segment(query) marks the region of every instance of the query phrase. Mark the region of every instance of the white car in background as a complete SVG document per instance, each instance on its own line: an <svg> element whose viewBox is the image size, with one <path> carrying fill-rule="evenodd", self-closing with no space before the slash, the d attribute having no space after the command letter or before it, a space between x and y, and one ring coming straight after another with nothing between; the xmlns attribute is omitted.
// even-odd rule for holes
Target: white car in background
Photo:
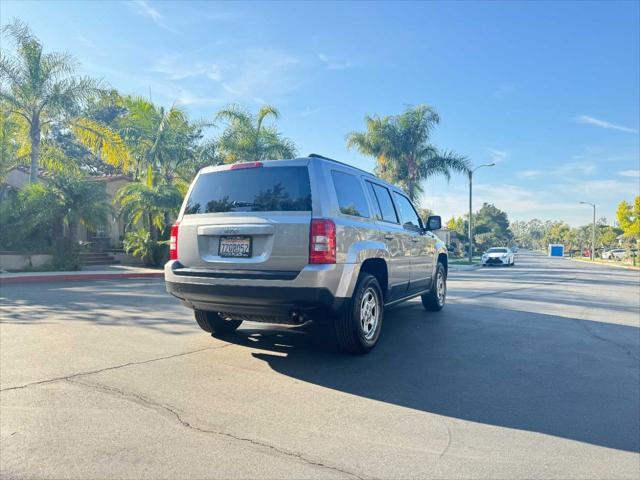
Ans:
<svg viewBox="0 0 640 480"><path fill-rule="evenodd" d="M510 249L506 247L492 247L487 250L481 257L481 263L483 267L490 265L503 265L510 266L515 265L515 256L514 252Z"/></svg>
<svg viewBox="0 0 640 480"><path fill-rule="evenodd" d="M625 258L626 256L626 250L622 248L614 248L616 249L607 250L603 252L602 257L604 259L621 260Z"/></svg>

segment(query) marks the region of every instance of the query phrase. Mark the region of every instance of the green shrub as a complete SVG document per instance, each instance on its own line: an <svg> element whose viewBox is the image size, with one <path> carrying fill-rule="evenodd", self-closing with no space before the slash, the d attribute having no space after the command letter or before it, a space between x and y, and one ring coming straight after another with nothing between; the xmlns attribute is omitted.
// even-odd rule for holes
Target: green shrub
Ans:
<svg viewBox="0 0 640 480"><path fill-rule="evenodd" d="M81 269L80 249L79 245L69 239L63 238L55 240L53 250L52 269L62 271L72 271Z"/></svg>
<svg viewBox="0 0 640 480"><path fill-rule="evenodd" d="M140 258L146 266L154 267L163 265L168 259L168 250L167 241L158 241L153 239L150 232L144 228L127 232L123 245L126 252Z"/></svg>

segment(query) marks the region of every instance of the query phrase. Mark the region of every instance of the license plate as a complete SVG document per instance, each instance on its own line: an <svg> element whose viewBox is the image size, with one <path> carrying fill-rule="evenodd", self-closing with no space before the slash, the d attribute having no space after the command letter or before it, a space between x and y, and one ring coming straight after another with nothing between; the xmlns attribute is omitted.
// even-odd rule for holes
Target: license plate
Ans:
<svg viewBox="0 0 640 480"><path fill-rule="evenodd" d="M219 244L219 256L224 257L242 257L246 258L251 256L251 237L247 236L221 236Z"/></svg>

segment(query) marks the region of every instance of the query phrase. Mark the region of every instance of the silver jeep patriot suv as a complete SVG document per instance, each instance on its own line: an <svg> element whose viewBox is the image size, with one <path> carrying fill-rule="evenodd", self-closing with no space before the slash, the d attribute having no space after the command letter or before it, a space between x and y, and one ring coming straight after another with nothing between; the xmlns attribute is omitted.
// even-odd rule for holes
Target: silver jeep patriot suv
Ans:
<svg viewBox="0 0 640 480"><path fill-rule="evenodd" d="M311 321L330 337L340 350L348 352L368 352L379 340L385 308L420 295L426 310L439 311L445 305L448 262L446 246L431 232L440 228L440 217L430 216L424 224L405 192L366 172L334 160L312 154L305 158L206 167L199 172L189 189L170 237L170 260L165 266L166 289L195 312L196 321L203 330L219 337L233 332L244 320L275 323L301 324Z"/></svg>

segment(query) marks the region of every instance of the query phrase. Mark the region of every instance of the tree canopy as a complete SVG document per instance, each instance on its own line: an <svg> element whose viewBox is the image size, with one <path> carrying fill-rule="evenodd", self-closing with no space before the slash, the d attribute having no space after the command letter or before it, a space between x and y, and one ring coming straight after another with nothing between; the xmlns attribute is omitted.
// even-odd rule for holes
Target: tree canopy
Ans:
<svg viewBox="0 0 640 480"><path fill-rule="evenodd" d="M401 186L406 190L410 198L415 201L422 192L422 181L434 175L441 175L449 179L452 172L467 172L470 167L466 157L453 152L440 150L430 143L432 131L441 119L436 111L428 105L407 108L402 114L382 117L376 116L365 116L366 130L362 132L352 132L347 137L347 148L355 148L361 153L376 159L376 172L381 178Z"/></svg>

